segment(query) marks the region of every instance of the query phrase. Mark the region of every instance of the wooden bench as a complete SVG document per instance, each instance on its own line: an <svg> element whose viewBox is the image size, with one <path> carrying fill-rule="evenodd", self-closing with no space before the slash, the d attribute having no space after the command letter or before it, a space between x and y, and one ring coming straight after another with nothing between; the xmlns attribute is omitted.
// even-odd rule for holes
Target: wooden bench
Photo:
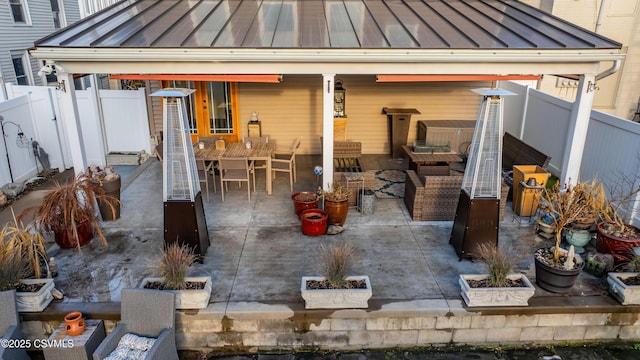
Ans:
<svg viewBox="0 0 640 360"><path fill-rule="evenodd" d="M511 171L514 165L537 165L543 168L547 167L551 157L550 157L507 132L506 131L503 137L502 160L502 168L506 171Z"/></svg>

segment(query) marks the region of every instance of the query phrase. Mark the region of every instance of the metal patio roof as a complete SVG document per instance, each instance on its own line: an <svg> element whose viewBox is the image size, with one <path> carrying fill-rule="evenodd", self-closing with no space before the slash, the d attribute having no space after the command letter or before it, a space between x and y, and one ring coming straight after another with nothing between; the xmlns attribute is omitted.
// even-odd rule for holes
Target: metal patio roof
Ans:
<svg viewBox="0 0 640 360"><path fill-rule="evenodd" d="M37 48L122 48L161 49L180 48L203 49L256 49L260 50L295 49L451 49L465 50L536 49L554 50L571 49L621 49L621 44L565 21L518 1L507 0L184 0L125 0L34 43Z"/></svg>

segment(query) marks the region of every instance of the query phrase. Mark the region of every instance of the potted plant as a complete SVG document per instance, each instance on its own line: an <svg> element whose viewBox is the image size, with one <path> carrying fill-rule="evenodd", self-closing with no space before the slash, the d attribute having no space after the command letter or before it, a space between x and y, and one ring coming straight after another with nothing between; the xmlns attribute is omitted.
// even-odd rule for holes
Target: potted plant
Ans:
<svg viewBox="0 0 640 360"><path fill-rule="evenodd" d="M303 234L310 236L317 236L325 234L327 232L328 226L327 219L328 221L328 216L326 212L320 209L314 208L310 208L302 211L300 215L301 226L301 230Z"/></svg>
<svg viewBox="0 0 640 360"><path fill-rule="evenodd" d="M102 220L106 221L117 220L120 216L120 207L121 203L120 199L121 181L121 177L112 166L101 167L96 165L88 166L87 173L93 183L103 189L106 195L110 195L119 201L115 201L112 199L104 199L98 198L98 206L101 214Z"/></svg>
<svg viewBox="0 0 640 360"><path fill-rule="evenodd" d="M505 252L493 246L487 246L483 244L479 249L480 258L484 260L488 274L481 274L477 275L469 274L463 274L459 275L459 283L461 287L461 294L466 304L471 307L478 306L528 306L528 300L535 294L535 289L525 275L513 273L513 269L518 257L509 252Z"/></svg>
<svg viewBox="0 0 640 360"><path fill-rule="evenodd" d="M203 309L208 306L212 287L211 276L186 276L193 270L193 266L198 259L193 250L186 244L180 244L173 242L165 247L165 249L154 259L150 265L150 270L158 276L144 278L140 287L154 289L173 291L176 295L175 299L176 309Z"/></svg>
<svg viewBox="0 0 640 360"><path fill-rule="evenodd" d="M368 276L347 276L350 268L350 263L355 250L351 245L346 244L329 246L322 244L319 249L320 267L319 271L324 276L303 276L301 282L301 294L305 302L305 309L362 308L368 308L368 300L372 295L371 283Z"/></svg>
<svg viewBox="0 0 640 360"><path fill-rule="evenodd" d="M631 178L620 174L609 190L609 197L605 200L603 205L599 214L602 221L597 225L596 247L598 252L612 254L616 257L620 256L624 257L627 250L631 248L640 246L640 229L627 223L623 215L625 210L629 210L629 206L635 201L640 193L640 177Z"/></svg>
<svg viewBox="0 0 640 360"><path fill-rule="evenodd" d="M318 194L314 192L295 192L291 197L294 204L294 208L295 214L299 217L304 210L311 209L318 209L319 198Z"/></svg>
<svg viewBox="0 0 640 360"><path fill-rule="evenodd" d="M39 206L32 207L24 210L18 218L21 219L30 214L34 215L33 220L40 232L52 231L56 242L61 248L70 248L77 247L78 250L95 236L99 238L104 246L107 246L107 241L100 227L100 220L97 215L96 204L98 200L105 202L115 214L115 208L112 204L120 201L116 198L105 193L103 189L91 181L91 177L86 173L80 173L72 181L62 184L56 182L52 191L45 196Z"/></svg>
<svg viewBox="0 0 640 360"><path fill-rule="evenodd" d="M0 229L0 291L9 290L16 290L17 311L26 312L39 312L45 309L53 299L52 292L54 285L52 278L41 279L41 264L47 265L44 249L44 242L41 235L30 231L17 223L8 223ZM36 277L27 279L30 275Z"/></svg>
<svg viewBox="0 0 640 360"><path fill-rule="evenodd" d="M607 275L607 281L609 285L609 292L623 305L640 305L640 256L632 249L628 249L617 269L622 271L616 272L609 272Z"/></svg>
<svg viewBox="0 0 640 360"><path fill-rule="evenodd" d="M343 185L339 183L335 183L325 191L320 190L324 199L324 211L327 212L329 225L334 225L343 226L346 220L349 206L348 199L349 193Z"/></svg>
<svg viewBox="0 0 640 360"><path fill-rule="evenodd" d="M569 291L574 284L584 265L581 257L576 254L572 244L568 250L561 248L562 231L573 223L587 223L595 218L597 207L596 203L603 198L602 186L594 181L589 183L579 182L574 185L565 185L561 187L557 181L551 188L545 188L543 192L543 198L540 205L543 210L550 213L555 227L555 245L550 248L545 247L536 250L534 255L536 274L536 283L542 288L551 292L564 293Z"/></svg>

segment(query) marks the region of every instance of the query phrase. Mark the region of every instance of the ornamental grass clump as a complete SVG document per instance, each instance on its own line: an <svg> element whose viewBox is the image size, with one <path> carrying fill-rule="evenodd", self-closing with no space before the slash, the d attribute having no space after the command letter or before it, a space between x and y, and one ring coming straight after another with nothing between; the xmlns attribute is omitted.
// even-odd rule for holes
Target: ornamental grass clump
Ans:
<svg viewBox="0 0 640 360"><path fill-rule="evenodd" d="M170 290L183 290L187 288L187 284L186 277L192 268L197 259L197 257L192 248L185 244L179 244L176 242L166 246L166 247L156 259L151 266L152 271L164 279L163 285L163 289Z"/></svg>
<svg viewBox="0 0 640 360"><path fill-rule="evenodd" d="M351 245L345 243L340 245L321 245L319 249L320 263L321 268L320 271L329 283L332 288L346 288L349 284L346 278L351 266L351 260L355 251Z"/></svg>
<svg viewBox="0 0 640 360"><path fill-rule="evenodd" d="M5 241L4 236L0 240L0 291L16 289L20 280L25 277L25 268L23 264L20 249L16 247L14 242ZM4 227L2 230L2 235L4 235Z"/></svg>
<svg viewBox="0 0 640 360"><path fill-rule="evenodd" d="M334 183L332 187L331 185L327 191L320 189L319 190L325 200L334 201L338 202L339 201L343 201L348 200L349 192L342 184L338 183Z"/></svg>
<svg viewBox="0 0 640 360"><path fill-rule="evenodd" d="M91 181L93 179L86 173L79 173L72 181L62 184L55 181L53 190L44 197L40 205L26 209L17 217L19 221L32 213L34 223L41 233L47 231L64 231L69 239L75 239L79 251L81 245L79 241L78 225L87 225L101 241L103 245L107 247L107 241L100 226L100 220L97 214L97 201L105 202L109 205L111 213L115 214L115 208L112 204L121 202L116 197L109 195L97 184Z"/></svg>
<svg viewBox="0 0 640 360"><path fill-rule="evenodd" d="M485 261L485 265L489 274L489 280L492 287L508 287L510 284L508 277L513 271L513 269L518 258L511 253L500 250L497 246L489 246L482 244L479 248L479 256Z"/></svg>
<svg viewBox="0 0 640 360"><path fill-rule="evenodd" d="M43 274L43 267L48 268L48 263L46 253L46 246L43 236L39 232L33 231L30 226L25 226L17 220L12 207L13 222L6 223L0 230L0 238L3 242L17 249L23 262L25 277L32 276L36 278L41 278Z"/></svg>

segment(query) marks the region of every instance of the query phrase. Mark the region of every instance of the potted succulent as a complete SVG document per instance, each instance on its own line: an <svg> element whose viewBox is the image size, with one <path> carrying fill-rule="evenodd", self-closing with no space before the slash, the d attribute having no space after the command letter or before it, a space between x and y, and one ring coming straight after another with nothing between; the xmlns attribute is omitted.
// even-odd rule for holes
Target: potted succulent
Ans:
<svg viewBox="0 0 640 360"><path fill-rule="evenodd" d="M640 305L640 256L632 249L628 249L617 269L622 271L616 272L609 272L607 275L607 281L609 285L609 292L623 305Z"/></svg>
<svg viewBox="0 0 640 360"><path fill-rule="evenodd" d="M91 177L86 173L80 173L72 181L62 184L56 182L52 191L45 196L40 205L26 209L20 214L19 219L32 214L33 220L40 232L52 231L56 242L61 248L70 248L77 247L78 249L90 241L95 235L100 239L104 246L107 246L107 241L100 227L100 220L97 215L96 204L98 200L105 202L114 214L116 212L113 203L119 203L118 199L105 193L103 189L91 181Z"/></svg>
<svg viewBox="0 0 640 360"><path fill-rule="evenodd" d="M173 291L176 295L175 299L176 309L203 309L208 306L212 287L211 276L186 276L193 270L193 266L198 258L192 249L186 244L180 244L174 242L167 245L160 254L150 263L150 270L159 276L144 278L140 287L154 289Z"/></svg>
<svg viewBox="0 0 640 360"><path fill-rule="evenodd" d="M619 174L619 178L609 190L610 197L604 203L599 214L602 221L597 225L596 247L598 252L612 254L616 257L622 256L624 261L626 251L631 248L640 246L640 229L627 223L623 215L624 211L635 201L640 193L640 177L630 178Z"/></svg>
<svg viewBox="0 0 640 360"><path fill-rule="evenodd" d="M461 294L466 304L471 307L478 306L528 306L528 300L535 294L535 289L525 275L513 273L513 268L518 258L512 254L501 250L495 247L482 244L479 249L479 255L484 260L488 274L475 275L463 274L459 275L459 283L461 287Z"/></svg>
<svg viewBox="0 0 640 360"><path fill-rule="evenodd" d="M112 166L101 167L96 165L88 166L87 173L93 183L103 189L106 195L110 195L119 201L111 199L104 199L98 198L98 206L101 214L102 220L106 221L117 220L120 216L120 203L121 177Z"/></svg>
<svg viewBox="0 0 640 360"><path fill-rule="evenodd" d="M349 193L343 185L339 183L334 183L327 191L320 190L324 199L324 210L328 216L328 225L334 225L343 226L346 220L349 206L348 199Z"/></svg>
<svg viewBox="0 0 640 360"><path fill-rule="evenodd" d="M14 223L7 223L0 230L0 291L15 290L17 307L18 311L25 312L39 312L45 309L53 299L52 292L54 287L53 278L41 278L43 274L42 267L48 268L47 264L43 238L39 233L31 231L17 222L14 217Z"/></svg>
<svg viewBox="0 0 640 360"><path fill-rule="evenodd" d="M560 293L568 292L574 284L584 265L581 257L576 253L572 244L568 250L561 248L562 231L573 223L587 223L596 217L597 204L603 197L602 186L594 181L588 183L584 182L573 185L565 185L561 187L557 181L551 188L545 188L543 192L543 198L540 205L543 210L550 213L555 227L555 245L550 248L541 248L536 250L534 255L536 274L536 283L542 288L548 291Z"/></svg>
<svg viewBox="0 0 640 360"><path fill-rule="evenodd" d="M324 276L303 276L301 280L301 294L305 302L305 309L363 308L367 308L369 299L372 295L371 283L368 276L348 276L351 260L355 249L350 245L346 244L329 246L322 244L319 249L320 267L319 271Z"/></svg>

